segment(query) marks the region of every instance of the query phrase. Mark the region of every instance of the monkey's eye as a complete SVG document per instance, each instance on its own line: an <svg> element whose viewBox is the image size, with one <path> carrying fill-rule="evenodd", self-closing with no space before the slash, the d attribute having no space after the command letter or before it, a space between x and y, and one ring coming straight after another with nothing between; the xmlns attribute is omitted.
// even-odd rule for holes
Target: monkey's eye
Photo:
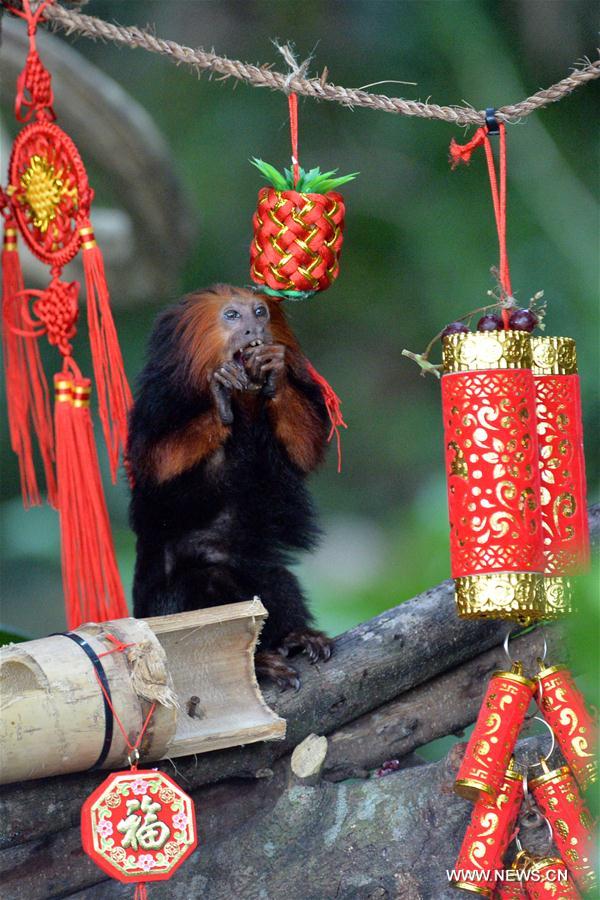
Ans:
<svg viewBox="0 0 600 900"><path fill-rule="evenodd" d="M267 308L264 306L260 306L255 308L255 316L258 317L265 317L267 314Z"/></svg>
<svg viewBox="0 0 600 900"><path fill-rule="evenodd" d="M227 320L232 320L240 318L240 314L237 310L233 309L226 309L223 313L224 318L229 319Z"/></svg>

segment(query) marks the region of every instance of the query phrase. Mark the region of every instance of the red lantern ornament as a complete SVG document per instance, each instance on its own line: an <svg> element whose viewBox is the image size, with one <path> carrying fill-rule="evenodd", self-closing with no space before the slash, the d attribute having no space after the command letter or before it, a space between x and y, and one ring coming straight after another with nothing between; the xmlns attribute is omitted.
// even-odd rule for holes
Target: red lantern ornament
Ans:
<svg viewBox="0 0 600 900"><path fill-rule="evenodd" d="M455 792L466 799L477 801L481 798L496 800L502 788L517 738L535 689L535 683L522 675L522 664L515 661L510 672L498 672L493 675L488 686L479 715L465 752L454 787Z"/></svg>
<svg viewBox="0 0 600 900"><path fill-rule="evenodd" d="M2 307L4 354L11 444L18 457L25 507L41 502L33 460L32 431L36 436L45 473L49 501L60 510L63 571L68 628L73 629L86 620L126 617L127 608L118 572L100 476L89 410L90 381L84 378L72 355L78 317L79 283L61 281L62 269L81 249L87 296L88 325L99 408L113 481L127 440L127 417L131 399L112 315L101 254L89 219L93 194L81 156L71 138L54 123L53 96L50 76L40 60L35 43L36 28L50 0L43 0L32 13L30 0L23 0L22 10L9 10L27 21L30 48L24 69L18 80L15 112L19 122L30 122L15 138L9 164L8 185L0 196L5 224ZM50 268L51 281L45 291L25 291L18 255L17 230L33 254ZM49 393L36 342L44 335L63 357L57 387L54 423L50 412Z"/></svg>
<svg viewBox="0 0 600 900"><path fill-rule="evenodd" d="M561 859L552 857L532 860L527 872L526 889L529 900L575 900L580 900L581 896L570 877L567 869Z"/></svg>
<svg viewBox="0 0 600 900"><path fill-rule="evenodd" d="M265 186L259 191L257 208L253 218L254 238L251 245L251 276L256 284L277 292L293 292L291 299L327 289L339 274L339 258L342 246L345 208L342 196L336 192L330 191L324 194L291 190L280 191Z"/></svg>
<svg viewBox="0 0 600 900"><path fill-rule="evenodd" d="M551 771L542 759L543 774L529 783L535 800L551 826L555 845L572 877L577 887L584 895L598 889L598 880L594 867L595 841L592 818L579 794L576 784L568 766Z"/></svg>
<svg viewBox="0 0 600 900"><path fill-rule="evenodd" d="M452 334L443 339L442 393L450 530L451 562L459 616L470 618L502 618L526 623L543 617L541 586L543 563L539 492L538 449L535 422L535 390L531 368L530 336L524 332L506 331Z"/></svg>
<svg viewBox="0 0 600 900"><path fill-rule="evenodd" d="M88 856L109 876L125 883L144 883L168 879L196 848L198 840L193 800L167 775L157 770L133 770L113 773L86 799L81 811L81 830L83 847Z"/></svg>
<svg viewBox="0 0 600 900"><path fill-rule="evenodd" d="M563 666L546 667L539 660L541 668L536 678L537 684L536 701L546 721L554 733L562 753L580 788L584 791L598 780L597 747L597 722L587 708L583 697L577 688L569 671Z"/></svg>
<svg viewBox="0 0 600 900"><path fill-rule="evenodd" d="M575 575L588 568L590 555L586 495L586 483L580 386L578 373L575 341L569 337L532 337L533 371L536 389L537 419L541 477L541 511L545 565L545 587L548 606L557 615L571 611L570 586L564 576Z"/></svg>
<svg viewBox="0 0 600 900"><path fill-rule="evenodd" d="M470 822L455 867L461 874L461 880L453 881L451 886L491 898L496 884L495 872L501 868L503 857L512 836L514 827L523 797L523 777L515 770L512 759L499 792L495 800L483 796L475 803Z"/></svg>
<svg viewBox="0 0 600 900"><path fill-rule="evenodd" d="M353 179L356 173L334 178L337 170L322 173L318 167L306 172L300 167L298 159L298 120L297 95L292 92L288 96L292 150L292 167L282 173L260 159L251 161L272 185L259 190L257 208L253 218L253 238L250 249L250 274L253 281L267 294L283 299L302 300L328 288L339 274L339 261L343 240L345 208L343 198L335 188Z"/></svg>

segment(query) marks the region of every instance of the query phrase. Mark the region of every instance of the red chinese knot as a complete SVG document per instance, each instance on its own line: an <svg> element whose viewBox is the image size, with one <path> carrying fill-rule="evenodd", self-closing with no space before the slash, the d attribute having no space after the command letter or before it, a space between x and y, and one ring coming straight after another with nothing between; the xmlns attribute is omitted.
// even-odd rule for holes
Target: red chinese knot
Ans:
<svg viewBox="0 0 600 900"><path fill-rule="evenodd" d="M83 848L93 861L110 876L122 882L148 882L168 879L193 851L198 843L194 805L192 800L175 782L162 772L150 770L133 770L113 773L86 799L81 812L81 828Z"/></svg>
<svg viewBox="0 0 600 900"><path fill-rule="evenodd" d="M128 411L132 402L112 313L102 254L95 240L89 216L93 195L82 159L72 139L54 123L52 79L36 51L36 29L50 0L40 0L33 10L31 0L23 0L19 7L10 7L10 12L26 21L30 46L25 65L17 81L15 112L18 122L29 122L16 137L11 154L6 188L0 191L0 208L6 224L2 256L2 307L4 364L11 445L17 456L25 507L41 503L34 454L34 437L40 450L49 502L60 510L61 552L67 621L71 629L87 619L95 621L126 616L127 606L118 571L98 463L93 427L89 412L89 384L72 355L78 317L79 283L62 281L62 270L80 251L84 274L89 340L101 420L113 482L126 447ZM38 291L25 290L17 239L19 232L31 252L50 269L48 288ZM72 386L72 391L59 389L52 422L49 389L37 340L44 335L59 352L62 361L57 383Z"/></svg>
<svg viewBox="0 0 600 900"><path fill-rule="evenodd" d="M281 191L265 186L259 191L257 209L253 217L254 238L251 245L251 277L258 284L275 291L312 292L327 289L337 276L339 271L339 258L342 246L345 208L342 196L333 190L325 194L304 193L292 190Z"/></svg>
<svg viewBox="0 0 600 900"><path fill-rule="evenodd" d="M55 124L42 120L25 127L15 139L9 166L9 184L7 190L21 232L30 250L41 260L51 266L65 266L77 253L81 244L79 228L89 217L92 194L83 163L73 140Z"/></svg>

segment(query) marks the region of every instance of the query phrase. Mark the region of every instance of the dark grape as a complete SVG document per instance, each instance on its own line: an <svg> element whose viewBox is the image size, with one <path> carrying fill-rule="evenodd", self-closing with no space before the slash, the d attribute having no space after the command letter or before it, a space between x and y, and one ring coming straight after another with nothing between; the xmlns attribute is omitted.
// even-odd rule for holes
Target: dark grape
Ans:
<svg viewBox="0 0 600 900"><path fill-rule="evenodd" d="M503 327L503 321L501 315L495 313L491 313L483 316L479 321L477 325L477 330L480 332L490 332L502 329Z"/></svg>
<svg viewBox="0 0 600 900"><path fill-rule="evenodd" d="M515 309L510 313L509 324L511 329L529 332L532 332L539 322L538 318L532 310L524 309Z"/></svg>
<svg viewBox="0 0 600 900"><path fill-rule="evenodd" d="M453 334L466 333L470 330L468 328L464 323L460 321L456 321L448 324L441 333L441 337L445 337Z"/></svg>

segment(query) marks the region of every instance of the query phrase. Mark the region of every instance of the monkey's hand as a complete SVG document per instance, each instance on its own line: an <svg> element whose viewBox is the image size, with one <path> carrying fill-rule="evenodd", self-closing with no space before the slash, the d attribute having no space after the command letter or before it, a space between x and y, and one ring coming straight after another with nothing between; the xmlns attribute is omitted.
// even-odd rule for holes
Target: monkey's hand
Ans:
<svg viewBox="0 0 600 900"><path fill-rule="evenodd" d="M274 397L283 377L286 366L286 353L284 345L278 344L265 344L250 349L244 353L244 362L246 370L254 381L262 385L263 396Z"/></svg>
<svg viewBox="0 0 600 900"><path fill-rule="evenodd" d="M241 390L247 390L250 384L246 371L239 365L232 361L225 361L212 374L210 386L221 421L225 425L230 425L233 421L233 412L231 402L231 396L234 389Z"/></svg>

